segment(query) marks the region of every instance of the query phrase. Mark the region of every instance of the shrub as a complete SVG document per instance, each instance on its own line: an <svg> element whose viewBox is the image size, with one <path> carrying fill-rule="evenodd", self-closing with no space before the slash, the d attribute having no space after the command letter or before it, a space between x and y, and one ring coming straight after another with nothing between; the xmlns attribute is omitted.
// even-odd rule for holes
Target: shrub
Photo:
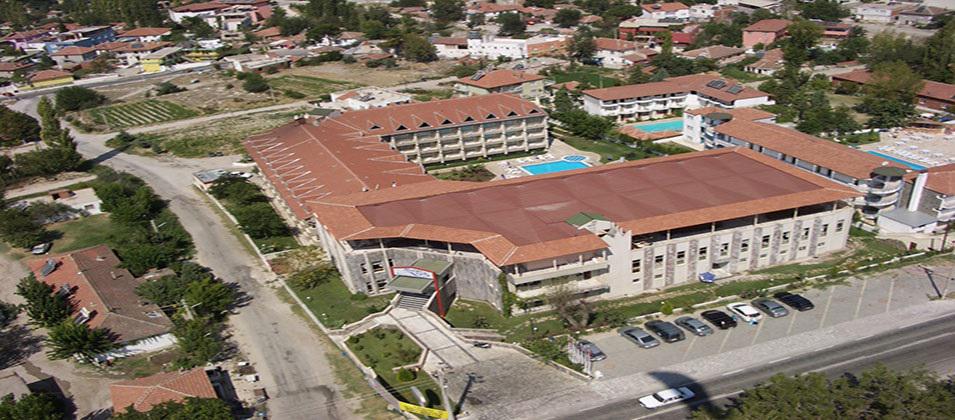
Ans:
<svg viewBox="0 0 955 420"><path fill-rule="evenodd" d="M674 309L673 305L669 302L665 302L661 305L660 312L666 315L672 315L674 311Z"/></svg>
<svg viewBox="0 0 955 420"><path fill-rule="evenodd" d="M306 95L300 92L296 91L288 90L284 90L283 93L286 96L295 99L301 99L306 97Z"/></svg>
<svg viewBox="0 0 955 420"><path fill-rule="evenodd" d="M154 89L157 96L160 96L180 92L187 90L170 82L163 82L156 85Z"/></svg>
<svg viewBox="0 0 955 420"><path fill-rule="evenodd" d="M403 368L398 370L396 377L401 382L409 382L415 380L416 374L410 370Z"/></svg>
<svg viewBox="0 0 955 420"><path fill-rule="evenodd" d="M91 108L105 103L108 98L91 89L78 86L70 86L58 90L55 96L55 103L58 111L76 111Z"/></svg>

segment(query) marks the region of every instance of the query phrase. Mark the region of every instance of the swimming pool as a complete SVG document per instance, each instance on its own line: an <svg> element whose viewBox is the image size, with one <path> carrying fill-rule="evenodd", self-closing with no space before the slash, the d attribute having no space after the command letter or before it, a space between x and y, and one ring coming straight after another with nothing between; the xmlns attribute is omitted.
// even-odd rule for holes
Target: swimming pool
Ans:
<svg viewBox="0 0 955 420"><path fill-rule="evenodd" d="M683 119L678 119L676 120L671 120L659 122L639 123L631 125L632 127L647 133L655 133L669 131L683 132Z"/></svg>
<svg viewBox="0 0 955 420"><path fill-rule="evenodd" d="M572 161L560 160L558 161L548 162L521 166L521 169L532 175L538 175L564 171L587 168L591 166L581 161Z"/></svg>
<svg viewBox="0 0 955 420"><path fill-rule="evenodd" d="M894 162L907 166L914 170L923 170L927 168L924 166L906 161L889 155L874 151L868 151L868 153L888 160Z"/></svg>

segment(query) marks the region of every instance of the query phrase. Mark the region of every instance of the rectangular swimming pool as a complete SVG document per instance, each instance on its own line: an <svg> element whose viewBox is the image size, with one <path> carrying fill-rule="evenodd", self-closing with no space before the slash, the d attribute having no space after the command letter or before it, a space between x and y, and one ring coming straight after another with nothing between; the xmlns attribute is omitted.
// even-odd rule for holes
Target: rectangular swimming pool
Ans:
<svg viewBox="0 0 955 420"><path fill-rule="evenodd" d="M520 166L524 171L532 175L538 175L564 171L587 168L589 165L583 162L570 162L562 160L549 162Z"/></svg>
<svg viewBox="0 0 955 420"><path fill-rule="evenodd" d="M889 155L874 151L868 151L868 153L885 159L893 162L901 164L907 166L912 169L917 171L926 169L926 167L921 165L909 162Z"/></svg>
<svg viewBox="0 0 955 420"><path fill-rule="evenodd" d="M631 125L632 127L647 133L655 133L667 131L671 131L682 132L683 128L683 121L681 118L676 120L671 120L659 122L639 123Z"/></svg>

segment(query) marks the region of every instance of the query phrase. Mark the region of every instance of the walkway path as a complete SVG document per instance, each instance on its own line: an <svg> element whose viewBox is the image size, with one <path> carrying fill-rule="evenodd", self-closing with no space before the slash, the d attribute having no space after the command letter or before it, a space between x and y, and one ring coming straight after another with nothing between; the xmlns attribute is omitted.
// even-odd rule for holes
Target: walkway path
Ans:
<svg viewBox="0 0 955 420"><path fill-rule="evenodd" d="M423 313L399 308L393 308L388 315L405 330L414 335L429 351L429 357L425 364L430 367L433 362L429 359L433 356L445 365L452 368L464 366L479 361L476 357L469 352L468 345L444 326L439 325Z"/></svg>

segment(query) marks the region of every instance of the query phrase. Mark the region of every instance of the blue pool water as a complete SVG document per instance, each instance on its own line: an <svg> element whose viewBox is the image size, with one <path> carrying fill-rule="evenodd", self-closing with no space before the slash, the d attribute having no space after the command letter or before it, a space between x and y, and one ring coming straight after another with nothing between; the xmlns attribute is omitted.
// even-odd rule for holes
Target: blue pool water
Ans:
<svg viewBox="0 0 955 420"><path fill-rule="evenodd" d="M902 160L889 155L874 151L867 151L871 154L885 159L894 162L907 166L916 171L926 169L926 167L921 165Z"/></svg>
<svg viewBox="0 0 955 420"><path fill-rule="evenodd" d="M524 171L532 175L538 175L564 171L587 168L589 165L585 163L577 161L573 162L570 162L563 160L549 162L520 166Z"/></svg>
<svg viewBox="0 0 955 420"><path fill-rule="evenodd" d="M673 131L682 132L683 128L683 122L682 118L677 120L672 120L660 122L640 123L634 124L632 127L647 133L655 133L667 131Z"/></svg>

